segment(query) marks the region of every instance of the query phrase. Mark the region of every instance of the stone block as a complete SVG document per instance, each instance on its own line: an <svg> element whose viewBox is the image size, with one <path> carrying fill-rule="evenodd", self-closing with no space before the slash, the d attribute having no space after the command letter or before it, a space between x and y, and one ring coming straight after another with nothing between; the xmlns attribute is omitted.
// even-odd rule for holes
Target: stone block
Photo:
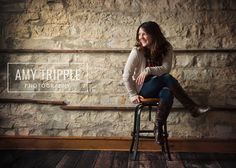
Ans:
<svg viewBox="0 0 236 168"><path fill-rule="evenodd" d="M235 61L234 62L235 58L232 55L228 54L212 54L208 53L208 54L201 55L196 58L197 66L198 67L209 67L209 66L211 67L222 68L226 67L231 66L233 65Z"/></svg>
<svg viewBox="0 0 236 168"><path fill-rule="evenodd" d="M211 64L213 57L213 56L209 54L205 54L203 55L202 53L201 55L196 57L196 66L199 67L209 67Z"/></svg>
<svg viewBox="0 0 236 168"><path fill-rule="evenodd" d="M52 120L51 120L47 123L46 127L48 130L59 129L63 129L61 130L67 129L68 125L68 123L67 122Z"/></svg>
<svg viewBox="0 0 236 168"><path fill-rule="evenodd" d="M43 38L43 36L40 40L40 38L35 39L37 38L32 38L28 40L23 41L20 46L17 43L15 48L24 48L37 49L41 49L46 48L43 46L47 46L47 48L54 49L60 49L61 47L61 42L57 42L51 39ZM46 59L44 58L43 58L44 60Z"/></svg>
<svg viewBox="0 0 236 168"><path fill-rule="evenodd" d="M236 69L232 67L226 67L224 68L217 68L213 70L215 71L212 71L212 77L216 83L223 85L224 84L231 83L235 81L236 81L236 76L231 74L235 74L236 73ZM214 82L213 86L215 84ZM225 82L222 82L223 81Z"/></svg>
<svg viewBox="0 0 236 168"><path fill-rule="evenodd" d="M214 71L210 69L187 69L185 70L184 68L183 73L183 79L189 81L189 80L191 81L192 80L200 82L204 82L209 81L213 78L213 73Z"/></svg>
<svg viewBox="0 0 236 168"><path fill-rule="evenodd" d="M67 129L68 125L68 124L69 123L65 122L54 121L53 124L52 129Z"/></svg>
<svg viewBox="0 0 236 168"><path fill-rule="evenodd" d="M28 136L30 132L30 128L18 128L17 133L18 135L27 136Z"/></svg>
<svg viewBox="0 0 236 168"><path fill-rule="evenodd" d="M7 129L12 129L13 128L15 124L14 121L13 122L10 118L6 119L8 118L2 118L1 116L0 123L0 128Z"/></svg>
<svg viewBox="0 0 236 168"><path fill-rule="evenodd" d="M175 64L177 68L179 67L183 67L187 68L188 67L192 67L194 64L195 56L191 55L180 55L176 57L176 64Z"/></svg>
<svg viewBox="0 0 236 168"><path fill-rule="evenodd" d="M16 134L16 133L14 129L10 129L10 130L5 131L4 135L11 136L15 136Z"/></svg>
<svg viewBox="0 0 236 168"><path fill-rule="evenodd" d="M183 75L183 68L173 68L171 71L171 75L176 78L176 79L180 81L184 80Z"/></svg>
<svg viewBox="0 0 236 168"><path fill-rule="evenodd" d="M51 120L46 124L46 129L50 130L54 128L53 127L54 122L55 121Z"/></svg>
<svg viewBox="0 0 236 168"><path fill-rule="evenodd" d="M44 134L46 135L44 136L58 136L61 131L62 130L54 129L52 130L45 130Z"/></svg>
<svg viewBox="0 0 236 168"><path fill-rule="evenodd" d="M31 136L41 136L45 135L43 131L43 130L38 127L34 129L31 129L29 132L30 137Z"/></svg>
<svg viewBox="0 0 236 168"><path fill-rule="evenodd" d="M67 131L62 131L58 133L58 136L70 136L70 133Z"/></svg>

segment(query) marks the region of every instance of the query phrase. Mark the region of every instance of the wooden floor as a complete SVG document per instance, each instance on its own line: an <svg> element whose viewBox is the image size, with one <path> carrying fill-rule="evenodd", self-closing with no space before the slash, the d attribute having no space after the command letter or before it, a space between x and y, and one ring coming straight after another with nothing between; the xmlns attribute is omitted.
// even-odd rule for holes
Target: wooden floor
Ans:
<svg viewBox="0 0 236 168"><path fill-rule="evenodd" d="M236 154L228 154L206 153L172 153L173 161L167 161L161 153L153 152L140 152L137 157L137 161L133 161L129 159L129 152L102 151L81 151L55 150L57 151L45 150L46 151L40 150L0 150L0 167L3 168L144 168L184 168L236 168Z"/></svg>

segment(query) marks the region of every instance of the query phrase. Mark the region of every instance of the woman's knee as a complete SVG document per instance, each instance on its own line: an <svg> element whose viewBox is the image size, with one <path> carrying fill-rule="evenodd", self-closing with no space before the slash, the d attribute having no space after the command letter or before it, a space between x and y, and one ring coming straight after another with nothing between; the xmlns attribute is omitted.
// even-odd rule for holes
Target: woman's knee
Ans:
<svg viewBox="0 0 236 168"><path fill-rule="evenodd" d="M159 95L160 99L166 102L168 102L172 103L173 101L173 97L174 99L173 94L170 90L170 89L165 87L165 88L162 89L159 93Z"/></svg>
<svg viewBox="0 0 236 168"><path fill-rule="evenodd" d="M174 85L178 84L178 82L172 75L168 74L164 74L163 77L164 80L168 87L170 87Z"/></svg>

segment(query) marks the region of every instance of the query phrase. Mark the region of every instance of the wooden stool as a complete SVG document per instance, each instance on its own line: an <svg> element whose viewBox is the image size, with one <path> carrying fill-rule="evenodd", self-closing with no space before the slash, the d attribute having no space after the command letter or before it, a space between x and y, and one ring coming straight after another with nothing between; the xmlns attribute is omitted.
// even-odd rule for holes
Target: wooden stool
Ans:
<svg viewBox="0 0 236 168"><path fill-rule="evenodd" d="M132 154L131 158L132 160L136 160L136 156L138 151L139 142L139 138L142 138L155 139L155 136L146 135L142 135L142 134L147 133L153 133L154 135L154 130L140 130L140 125L141 113L144 107L148 107L149 111L149 121L151 121L151 115L152 107L155 106L158 108L159 103L160 99L158 98L143 98L141 101L141 103L137 105L135 109L134 122L133 131L131 134L132 138L132 142L130 148L130 154ZM164 130L163 128L164 143L162 144L160 144L162 149L162 152L165 156L167 152L167 155L169 160L171 160L171 157L169 149L168 140L167 126L166 121L164 125L163 124Z"/></svg>

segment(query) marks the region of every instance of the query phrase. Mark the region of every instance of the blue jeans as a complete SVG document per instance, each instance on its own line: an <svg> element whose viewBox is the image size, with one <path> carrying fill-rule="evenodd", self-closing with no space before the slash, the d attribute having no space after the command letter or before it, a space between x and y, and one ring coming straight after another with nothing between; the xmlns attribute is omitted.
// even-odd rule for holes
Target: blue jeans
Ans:
<svg viewBox="0 0 236 168"><path fill-rule="evenodd" d="M174 98L173 94L169 88L171 88L179 82L174 78L174 77L169 74L165 74L161 76L149 76L146 78L139 94L140 95L147 98L160 98L160 100L166 103L171 106L173 104L173 100Z"/></svg>

